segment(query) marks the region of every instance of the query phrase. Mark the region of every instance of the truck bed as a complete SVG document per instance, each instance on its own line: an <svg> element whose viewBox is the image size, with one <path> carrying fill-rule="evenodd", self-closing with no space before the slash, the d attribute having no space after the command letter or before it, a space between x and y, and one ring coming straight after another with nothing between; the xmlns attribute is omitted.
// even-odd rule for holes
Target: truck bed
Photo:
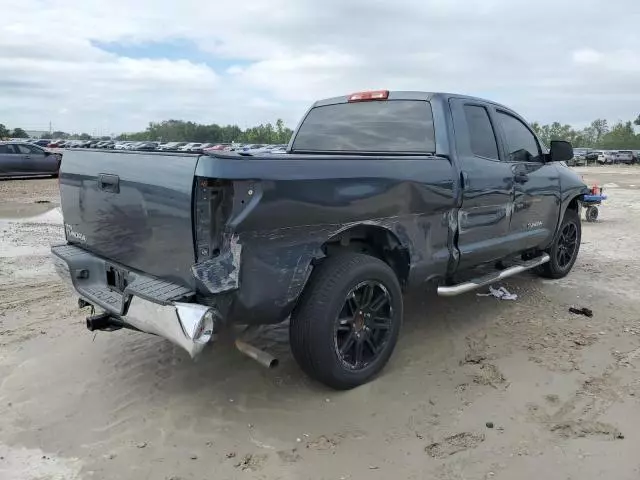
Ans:
<svg viewBox="0 0 640 480"><path fill-rule="evenodd" d="M234 309L249 322L277 322L292 305L308 278L311 259L322 255L323 245L342 231L360 223L393 231L402 249L411 252L410 276L421 279L445 275L450 256L451 238L448 219L456 203L457 186L452 166L448 159L429 155L325 155L293 154L246 156L233 153L206 155L115 152L76 149L69 152L62 164L60 182L66 234L69 243L114 265L116 270L123 268L209 296L235 290Z"/></svg>

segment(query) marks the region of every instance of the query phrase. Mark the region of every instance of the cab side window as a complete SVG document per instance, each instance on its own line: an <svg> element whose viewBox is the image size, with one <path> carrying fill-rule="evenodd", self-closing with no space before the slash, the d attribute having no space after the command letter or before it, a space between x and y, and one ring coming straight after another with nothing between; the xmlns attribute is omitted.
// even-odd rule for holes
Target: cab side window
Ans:
<svg viewBox="0 0 640 480"><path fill-rule="evenodd" d="M534 135L524 123L515 117L507 113L498 111L497 117L505 136L506 145L508 150L508 161L513 162L542 162L543 158L541 152L540 147Z"/></svg>
<svg viewBox="0 0 640 480"><path fill-rule="evenodd" d="M487 110L483 107L474 105L464 105L464 111L469 133L471 151L476 156L494 160L499 160L496 138Z"/></svg>

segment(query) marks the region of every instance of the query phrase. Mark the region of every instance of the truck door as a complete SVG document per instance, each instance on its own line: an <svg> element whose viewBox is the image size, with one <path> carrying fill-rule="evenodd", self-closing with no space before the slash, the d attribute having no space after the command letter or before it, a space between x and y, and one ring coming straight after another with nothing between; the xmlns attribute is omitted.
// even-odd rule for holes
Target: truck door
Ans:
<svg viewBox="0 0 640 480"><path fill-rule="evenodd" d="M514 188L514 202L509 231L509 238L513 252L533 248L546 246L552 239L559 217L560 193L560 176L557 164L546 163L541 147L536 137L528 126L514 114L505 110L496 109L495 116L502 137L503 151L513 176Z"/></svg>
<svg viewBox="0 0 640 480"><path fill-rule="evenodd" d="M513 202L513 175L510 164L505 161L503 152L499 149L496 134L497 129L493 122L493 105L466 99L453 99L450 102L455 133L457 155L461 167L462 203L459 210L458 219L459 228L458 247L460 254L459 269L499 259L509 254L509 226Z"/></svg>

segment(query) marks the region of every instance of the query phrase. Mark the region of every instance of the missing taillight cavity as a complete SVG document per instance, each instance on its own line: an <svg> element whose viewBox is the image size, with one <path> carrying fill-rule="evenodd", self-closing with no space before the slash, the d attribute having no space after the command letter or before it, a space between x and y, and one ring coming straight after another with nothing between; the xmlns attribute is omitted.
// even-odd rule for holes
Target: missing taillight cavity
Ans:
<svg viewBox="0 0 640 480"><path fill-rule="evenodd" d="M388 99L389 94L389 90L377 90L373 91L358 92L351 94L348 98L348 102L359 102L363 101L384 100Z"/></svg>
<svg viewBox="0 0 640 480"><path fill-rule="evenodd" d="M218 255L220 251L221 235L230 212L232 191L232 184L229 180L210 178L198 178L195 193L194 213L195 217L195 237L197 261L203 261Z"/></svg>

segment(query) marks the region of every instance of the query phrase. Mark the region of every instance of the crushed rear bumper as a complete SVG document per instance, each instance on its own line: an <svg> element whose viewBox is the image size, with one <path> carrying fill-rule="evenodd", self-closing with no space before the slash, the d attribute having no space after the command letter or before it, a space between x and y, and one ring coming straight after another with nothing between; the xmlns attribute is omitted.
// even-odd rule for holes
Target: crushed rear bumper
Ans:
<svg viewBox="0 0 640 480"><path fill-rule="evenodd" d="M73 245L60 245L52 247L52 259L58 275L87 303L109 314L114 324L132 328L144 332L161 336L186 350L192 358L198 355L213 338L219 314L213 307L190 302L195 294L187 288L131 271L121 266L116 266L119 271L126 272L127 282L121 293L107 283L107 270L114 267L113 263L105 260Z"/></svg>

